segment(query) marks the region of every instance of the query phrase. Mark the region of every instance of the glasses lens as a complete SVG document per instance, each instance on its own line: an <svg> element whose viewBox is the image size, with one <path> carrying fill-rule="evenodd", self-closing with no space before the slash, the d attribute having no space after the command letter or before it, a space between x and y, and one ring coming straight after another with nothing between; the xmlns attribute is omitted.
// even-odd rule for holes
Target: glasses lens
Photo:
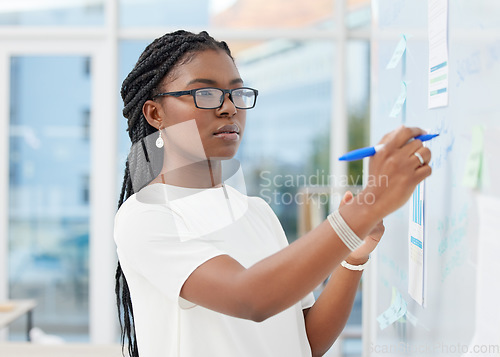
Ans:
<svg viewBox="0 0 500 357"><path fill-rule="evenodd" d="M242 88L240 89L236 89L232 91L232 96L233 102L237 108L244 109L252 108L255 104L255 98L256 100L255 92L251 89L246 88Z"/></svg>
<svg viewBox="0 0 500 357"><path fill-rule="evenodd" d="M205 89L200 89L196 91L195 97L196 103L198 107L203 108L209 109L218 108L221 104L221 99L223 96L222 90L215 88L203 88Z"/></svg>

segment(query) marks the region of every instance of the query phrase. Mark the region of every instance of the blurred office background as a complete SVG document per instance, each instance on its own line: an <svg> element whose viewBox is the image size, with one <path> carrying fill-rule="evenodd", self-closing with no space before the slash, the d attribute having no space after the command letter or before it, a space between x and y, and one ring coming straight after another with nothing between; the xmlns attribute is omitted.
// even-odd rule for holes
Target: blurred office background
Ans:
<svg viewBox="0 0 500 357"><path fill-rule="evenodd" d="M237 157L241 161L248 193L261 196L269 202L279 217L290 241L300 236L300 195L305 186L326 185L331 174L348 175L360 186L361 166L338 166L333 157L342 150L368 144L371 0L17 0L0 0L0 189L0 300L35 298L34 325L69 342L118 343L118 327L114 298L114 271L116 260L112 238L113 218L123 175L124 163L130 147L125 120L121 115L120 85L147 44L164 33L181 28L197 32L207 29L216 39L227 40L246 85L259 89L258 105L248 113L245 135ZM342 342L329 355L361 356L361 296L359 292ZM21 319L0 337L12 341L25 339L25 321Z"/></svg>

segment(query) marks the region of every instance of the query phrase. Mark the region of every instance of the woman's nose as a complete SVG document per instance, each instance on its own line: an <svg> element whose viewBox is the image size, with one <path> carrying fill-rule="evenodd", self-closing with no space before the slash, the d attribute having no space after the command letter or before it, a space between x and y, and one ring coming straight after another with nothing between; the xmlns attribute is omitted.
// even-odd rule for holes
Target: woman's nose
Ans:
<svg viewBox="0 0 500 357"><path fill-rule="evenodd" d="M217 110L219 115L224 116L222 115L233 116L237 113L237 109L233 102L231 97L229 93L225 93L223 98L223 102L220 108Z"/></svg>

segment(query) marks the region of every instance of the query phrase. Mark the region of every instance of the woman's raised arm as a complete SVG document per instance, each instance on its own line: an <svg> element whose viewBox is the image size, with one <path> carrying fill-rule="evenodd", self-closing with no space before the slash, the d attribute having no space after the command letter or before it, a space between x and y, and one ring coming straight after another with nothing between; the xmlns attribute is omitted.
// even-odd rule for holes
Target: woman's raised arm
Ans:
<svg viewBox="0 0 500 357"><path fill-rule="evenodd" d="M332 272L351 252L342 241L326 219L317 227L282 250L266 258L246 269L235 260L226 255L218 256L200 265L186 280L181 291L181 297L201 306L232 316L258 321L262 321L286 309L299 301L329 276ZM431 168L427 165L430 159L430 151L418 140L409 140L424 133L421 129L401 127L387 135L380 141L386 146L370 159L370 176L372 180L367 187L348 204L339 208L340 214L351 229L362 239L387 215L400 207L408 200L416 185L431 174ZM422 165L414 154L417 150L424 158L426 164Z"/></svg>

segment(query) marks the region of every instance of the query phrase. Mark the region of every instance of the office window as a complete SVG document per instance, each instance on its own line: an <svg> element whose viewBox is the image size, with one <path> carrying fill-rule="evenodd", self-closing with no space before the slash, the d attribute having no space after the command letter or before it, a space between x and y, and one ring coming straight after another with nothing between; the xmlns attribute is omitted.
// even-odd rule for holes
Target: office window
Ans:
<svg viewBox="0 0 500 357"><path fill-rule="evenodd" d="M35 1L31 0L17 0L13 1L0 1L0 25L15 26L100 26L104 25L104 0L39 0Z"/></svg>
<svg viewBox="0 0 500 357"><path fill-rule="evenodd" d="M124 27L153 27L164 26L185 28L186 27L213 27L243 29L276 28L292 28L317 27L324 28L331 25L334 0L311 0L306 2L301 0L193 0L187 1L165 0L120 0L120 24Z"/></svg>
<svg viewBox="0 0 500 357"><path fill-rule="evenodd" d="M242 163L249 194L259 196L268 202L277 214L290 241L297 239L297 216L298 206L304 199L299 192L300 186L318 184L324 176L328 175L329 165L329 131L332 112L332 76L335 60L335 47L331 42L315 41L302 41L274 40L260 43L235 52L236 62L246 85L257 88L259 93L256 107L248 112L245 133L238 155ZM234 44L241 48L243 44Z"/></svg>
<svg viewBox="0 0 500 357"><path fill-rule="evenodd" d="M83 140L88 141L90 138L90 117L91 113L89 108L86 108L81 110L81 118L82 136Z"/></svg>
<svg viewBox="0 0 500 357"><path fill-rule="evenodd" d="M165 26L183 28L197 26L207 27L209 18L209 0L192 0L188 1L166 0L120 0L119 13L119 22L122 27L152 27Z"/></svg>
<svg viewBox="0 0 500 357"><path fill-rule="evenodd" d="M11 107L9 148L10 152L9 171L10 170L8 215L9 229L8 235L9 249L9 297L13 299L36 299L35 324L46 332L62 336L66 341L88 339L89 316L88 311L88 249L89 227L88 181L90 166L90 152L88 143L82 140L80 106L90 106L90 82L81 70L85 57L75 56L20 56L11 58ZM10 339L25 339L25 324L22 320L12 326ZM68 83L72 83L72 91L67 91Z"/></svg>

